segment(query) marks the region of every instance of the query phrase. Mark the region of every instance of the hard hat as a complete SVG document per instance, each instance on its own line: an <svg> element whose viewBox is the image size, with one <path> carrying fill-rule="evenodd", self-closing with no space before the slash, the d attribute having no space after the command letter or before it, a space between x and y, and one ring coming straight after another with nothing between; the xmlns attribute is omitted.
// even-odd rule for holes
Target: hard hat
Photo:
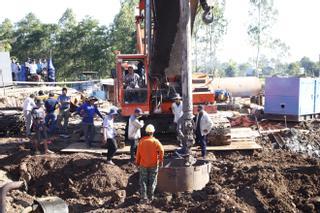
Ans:
<svg viewBox="0 0 320 213"><path fill-rule="evenodd" d="M182 98L179 93L176 93L174 97L171 99L176 100L178 100L176 99L182 100Z"/></svg>
<svg viewBox="0 0 320 213"><path fill-rule="evenodd" d="M98 100L95 96L91 96L87 99L90 101L97 101Z"/></svg>
<svg viewBox="0 0 320 213"><path fill-rule="evenodd" d="M145 129L146 132L150 133L154 133L155 132L155 128L152 124L148 124Z"/></svg>
<svg viewBox="0 0 320 213"><path fill-rule="evenodd" d="M111 108L109 112L109 115L117 115L118 113L116 109L112 108Z"/></svg>

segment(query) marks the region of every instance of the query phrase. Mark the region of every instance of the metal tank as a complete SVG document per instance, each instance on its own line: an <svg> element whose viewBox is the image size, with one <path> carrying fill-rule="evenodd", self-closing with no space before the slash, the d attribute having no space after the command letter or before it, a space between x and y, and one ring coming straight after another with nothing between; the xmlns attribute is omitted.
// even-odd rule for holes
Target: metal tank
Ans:
<svg viewBox="0 0 320 213"><path fill-rule="evenodd" d="M159 191L164 192L168 192L172 193L189 191L190 192L194 190L200 190L204 188L209 181L210 176L209 176L211 169L211 163L207 161L203 160L197 160L196 163L191 166L185 166L185 159L173 159L165 161L164 167L159 170L158 178L158 182L157 186Z"/></svg>
<svg viewBox="0 0 320 213"><path fill-rule="evenodd" d="M212 90L220 89L224 89L230 92L233 98L234 97L246 97L257 96L260 92L262 89L262 84L259 78L255 77L227 77L225 78L214 78L211 83L210 88Z"/></svg>

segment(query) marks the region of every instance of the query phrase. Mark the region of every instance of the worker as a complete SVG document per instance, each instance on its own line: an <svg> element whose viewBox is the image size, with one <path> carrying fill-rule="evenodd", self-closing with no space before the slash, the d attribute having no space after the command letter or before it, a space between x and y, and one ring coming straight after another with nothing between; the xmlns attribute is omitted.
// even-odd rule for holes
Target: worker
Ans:
<svg viewBox="0 0 320 213"><path fill-rule="evenodd" d="M141 129L144 125L144 121L138 119L141 118L141 117L143 113L141 109L140 108L136 108L133 114L130 116L128 124L128 140L130 144L130 148L131 162L134 162L135 158L135 155L137 147L138 142L141 137Z"/></svg>
<svg viewBox="0 0 320 213"><path fill-rule="evenodd" d="M174 97L172 99L175 101L172 103L171 110L172 108L172 112L174 116L174 118L173 122L176 126L177 124L177 123L180 117L182 117L183 113L182 98L179 93L176 93Z"/></svg>
<svg viewBox="0 0 320 213"><path fill-rule="evenodd" d="M132 89L139 88L139 84L138 86L140 76L136 73L135 73L132 65L129 65L128 68L128 74L125 75L125 88L128 89Z"/></svg>
<svg viewBox="0 0 320 213"><path fill-rule="evenodd" d="M48 128L48 131L51 135L55 133L56 129L57 115L56 117L55 110L56 110L58 106L58 102L54 97L54 93L52 92L49 93L49 98L45 101L45 105L46 113L45 121Z"/></svg>
<svg viewBox="0 0 320 213"><path fill-rule="evenodd" d="M96 113L102 120L104 119L100 112L95 104L95 103L97 100L98 99L92 96L88 98L88 100L75 110L83 117L82 122L82 126L86 143L88 147L92 147L92 141L94 138L95 130L94 121L94 117Z"/></svg>
<svg viewBox="0 0 320 213"><path fill-rule="evenodd" d="M175 131L178 132L177 128L178 128L177 123L178 125L178 120L182 117L183 113L183 110L182 99L179 93L176 93L174 97L172 99L175 101L172 104L171 109L174 116L173 123ZM177 140L179 144L180 146L182 145L181 141ZM177 134L177 138L178 140L178 133Z"/></svg>
<svg viewBox="0 0 320 213"><path fill-rule="evenodd" d="M39 90L38 93L37 97L36 98L37 100L41 100L44 101L48 98L47 97L44 93L43 90Z"/></svg>
<svg viewBox="0 0 320 213"><path fill-rule="evenodd" d="M58 124L61 130L65 133L67 132L68 123L70 115L70 98L71 97L67 96L67 88L64 87L62 90L62 94L59 96L57 100L59 104L59 111L58 120ZM62 126L62 122L61 124L62 120L63 121L63 125Z"/></svg>
<svg viewBox="0 0 320 213"><path fill-rule="evenodd" d="M156 139L153 135L155 131L154 125L149 124L145 129L147 136L143 137L140 141L137 149L136 160L136 164L139 168L139 172L140 194L142 203L151 202L154 198L154 193L157 183L157 178L159 167L163 167L164 149L160 141Z"/></svg>
<svg viewBox="0 0 320 213"><path fill-rule="evenodd" d="M33 140L34 150L35 148L35 155L40 154L39 150L39 146L42 142L44 146L44 150L45 154L52 154L53 152L48 149L48 141L47 128L45 124L45 113L44 102L38 98L36 106L32 111L32 115L34 120L34 127L36 134L36 138L37 139Z"/></svg>
<svg viewBox="0 0 320 213"><path fill-rule="evenodd" d="M116 131L114 128L114 122L115 116L119 113L117 113L116 109L112 108L108 114L104 119L103 122L103 140L102 145L106 147L108 149L107 158L107 164L114 165L112 159L117 150L117 142L115 138L116 136Z"/></svg>
<svg viewBox="0 0 320 213"><path fill-rule="evenodd" d="M27 137L31 135L32 120L32 116L31 113L34 107L36 107L36 105L34 101L35 96L36 95L32 94L24 100L23 107L23 113L25 118L26 134Z"/></svg>
<svg viewBox="0 0 320 213"><path fill-rule="evenodd" d="M213 123L207 112L205 111L203 106L201 105L199 105L197 111L198 109L198 112L195 118L195 127L196 139L196 143L200 145L201 146L201 150L202 158L205 159L206 155L207 136L211 130L213 126Z"/></svg>

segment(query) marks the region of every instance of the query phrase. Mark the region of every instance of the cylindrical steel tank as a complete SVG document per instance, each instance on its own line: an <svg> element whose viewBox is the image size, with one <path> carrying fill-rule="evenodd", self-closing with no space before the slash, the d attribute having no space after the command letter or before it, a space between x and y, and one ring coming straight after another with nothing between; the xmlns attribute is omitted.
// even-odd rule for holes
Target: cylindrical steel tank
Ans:
<svg viewBox="0 0 320 213"><path fill-rule="evenodd" d="M157 186L159 191L175 193L176 192L183 192L188 191L190 192L194 190L202 190L209 181L209 176L211 168L211 164L207 161L203 160L197 160L195 164L191 166L185 166L185 159L171 159L164 162L164 167L159 170L158 178L158 182Z"/></svg>
<svg viewBox="0 0 320 213"><path fill-rule="evenodd" d="M231 93L232 97L248 97L255 96L259 94L262 88L262 84L259 78L255 77L228 77L224 78L214 78L211 83L210 88L211 90L222 89L226 90Z"/></svg>

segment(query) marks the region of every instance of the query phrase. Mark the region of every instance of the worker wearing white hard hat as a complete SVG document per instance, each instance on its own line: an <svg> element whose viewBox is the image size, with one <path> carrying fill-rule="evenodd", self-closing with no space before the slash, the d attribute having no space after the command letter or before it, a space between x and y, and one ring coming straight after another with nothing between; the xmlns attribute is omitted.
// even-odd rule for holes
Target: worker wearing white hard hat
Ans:
<svg viewBox="0 0 320 213"><path fill-rule="evenodd" d="M147 135L140 140L137 150L136 159L136 164L139 168L140 178L139 183L140 181L140 189L141 203L145 203L154 199L154 193L157 183L157 178L159 167L163 165L164 149L162 145L159 140L154 137L153 135L155 131L155 127L151 124L146 126L145 131Z"/></svg>

